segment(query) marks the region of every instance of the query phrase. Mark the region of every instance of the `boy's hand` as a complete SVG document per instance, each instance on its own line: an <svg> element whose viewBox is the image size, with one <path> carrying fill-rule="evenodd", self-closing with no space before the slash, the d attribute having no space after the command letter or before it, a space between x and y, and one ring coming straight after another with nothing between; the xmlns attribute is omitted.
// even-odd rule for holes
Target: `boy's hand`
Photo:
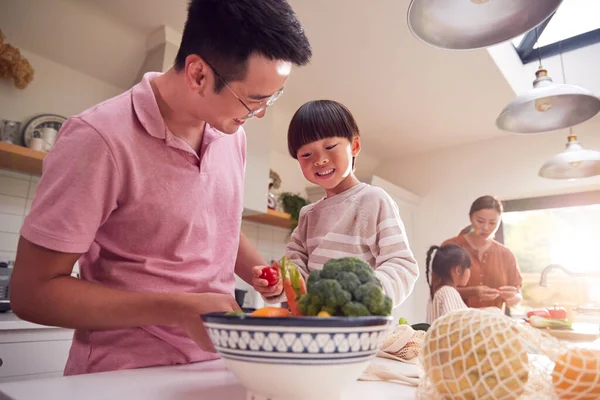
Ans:
<svg viewBox="0 0 600 400"><path fill-rule="evenodd" d="M265 266L256 266L252 268L253 279L252 277L252 285L256 291L266 298L279 296L283 290L282 280L280 275L278 273L277 279L275 284L269 287L269 282L267 279L261 278L263 272L263 268L272 268Z"/></svg>

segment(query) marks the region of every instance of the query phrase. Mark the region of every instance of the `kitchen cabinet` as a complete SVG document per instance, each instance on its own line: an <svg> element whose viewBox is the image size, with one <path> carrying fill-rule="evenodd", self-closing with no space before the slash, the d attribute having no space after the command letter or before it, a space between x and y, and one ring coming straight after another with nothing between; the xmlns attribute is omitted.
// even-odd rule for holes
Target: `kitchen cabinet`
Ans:
<svg viewBox="0 0 600 400"><path fill-rule="evenodd" d="M0 314L0 382L6 382L62 376L67 359L72 340L73 330L46 326L34 324L20 320L17 316L12 313Z"/></svg>

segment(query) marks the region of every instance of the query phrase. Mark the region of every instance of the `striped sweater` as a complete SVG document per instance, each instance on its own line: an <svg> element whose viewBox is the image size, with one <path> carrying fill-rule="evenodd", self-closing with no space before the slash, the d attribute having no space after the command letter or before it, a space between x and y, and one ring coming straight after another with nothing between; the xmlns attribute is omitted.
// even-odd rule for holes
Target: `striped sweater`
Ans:
<svg viewBox="0 0 600 400"><path fill-rule="evenodd" d="M337 195L320 200L303 208L300 213L298 226L293 232L286 252L288 257L298 265L305 277L313 270L321 268L326 261L333 258L358 257L375 269L375 274L382 284L386 294L392 298L394 307L400 305L410 294L418 277L419 272L417 264L410 249L396 203L392 199L384 190L364 183L361 183Z"/></svg>
<svg viewBox="0 0 600 400"><path fill-rule="evenodd" d="M438 318L452 311L468 308L462 299L457 289L446 285L439 288L434 294L433 299L430 298L427 307L427 323L430 324Z"/></svg>

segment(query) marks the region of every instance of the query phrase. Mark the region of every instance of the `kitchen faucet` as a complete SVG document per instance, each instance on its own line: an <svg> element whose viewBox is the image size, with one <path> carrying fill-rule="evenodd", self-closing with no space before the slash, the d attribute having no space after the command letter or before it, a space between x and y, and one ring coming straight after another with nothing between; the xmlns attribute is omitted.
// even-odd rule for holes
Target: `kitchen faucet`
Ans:
<svg viewBox="0 0 600 400"><path fill-rule="evenodd" d="M539 286L547 287L547 276L552 269L558 269L573 277L596 277L600 278L600 272L594 272L576 273L569 270L562 265L558 264L551 264L546 267L543 270L540 277Z"/></svg>
<svg viewBox="0 0 600 400"><path fill-rule="evenodd" d="M564 272L573 277L581 277L596 278L600 278L600 271L580 273L576 273L569 270L565 267L559 264L551 264L542 270L540 279L539 286L546 287L548 286L547 281L547 276L551 270L556 269L562 270ZM600 315L600 307L594 306L586 307L582 307L580 306L575 308L572 310L578 313L583 314Z"/></svg>

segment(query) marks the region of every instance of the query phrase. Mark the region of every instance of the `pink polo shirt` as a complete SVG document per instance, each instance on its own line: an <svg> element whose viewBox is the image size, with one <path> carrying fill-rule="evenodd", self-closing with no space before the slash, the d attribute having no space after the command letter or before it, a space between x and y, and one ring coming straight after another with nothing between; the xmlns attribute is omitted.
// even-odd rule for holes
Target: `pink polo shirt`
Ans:
<svg viewBox="0 0 600 400"><path fill-rule="evenodd" d="M69 119L63 126L55 145L44 161L43 172L31 210L20 233L31 242L56 251L83 254L79 261L82 279L117 289L144 292L208 292L233 294L235 286L234 267L239 240L243 196L246 143L243 128L230 136L206 125L199 156L188 145L169 131L162 118L149 82L159 73L147 73L141 82L128 91ZM215 354L203 352L180 328L148 326L108 331L76 330L65 371L67 375L161 365L180 364L217 358Z"/></svg>

